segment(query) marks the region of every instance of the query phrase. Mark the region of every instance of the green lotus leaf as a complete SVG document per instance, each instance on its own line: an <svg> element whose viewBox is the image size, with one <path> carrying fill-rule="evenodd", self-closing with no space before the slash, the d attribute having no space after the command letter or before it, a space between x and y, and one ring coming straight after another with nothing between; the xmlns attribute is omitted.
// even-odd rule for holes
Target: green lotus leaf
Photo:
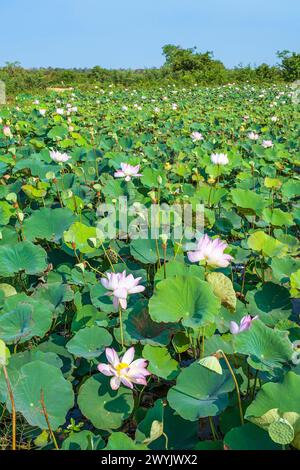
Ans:
<svg viewBox="0 0 300 470"><path fill-rule="evenodd" d="M0 339L0 368L7 365L10 356L10 352L6 345L4 341Z"/></svg>
<svg viewBox="0 0 300 470"><path fill-rule="evenodd" d="M35 300L31 297L28 297L24 294L18 294L7 298L4 304L2 312L0 315L0 338L9 344L23 343L29 340L34 336L41 337L49 330L52 320L52 313L48 303Z"/></svg>
<svg viewBox="0 0 300 470"><path fill-rule="evenodd" d="M285 212L280 209L276 208L275 209L265 208L262 214L262 217L267 223L277 227L286 226L288 227L294 225L293 217L291 213Z"/></svg>
<svg viewBox="0 0 300 470"><path fill-rule="evenodd" d="M4 297L8 297L17 294L17 292L15 288L9 284L4 283L0 283L0 291L2 291L4 295Z"/></svg>
<svg viewBox="0 0 300 470"><path fill-rule="evenodd" d="M134 259L144 264L155 264L158 260L158 253L160 258L160 259L164 259L164 253L161 240L157 240L157 245L155 239L134 239L130 244L130 252ZM166 258L167 260L173 256L173 250L169 241L167 249Z"/></svg>
<svg viewBox="0 0 300 470"><path fill-rule="evenodd" d="M66 284L56 283L51 283L49 284L45 284L36 290L34 297L37 300L46 301L52 305L52 309L58 314L63 312L65 302L69 302L73 300L74 294L70 286Z"/></svg>
<svg viewBox="0 0 300 470"><path fill-rule="evenodd" d="M46 252L42 247L34 245L34 244L28 241L18 242L15 246L7 246L9 245L0 246L0 276L9 277L19 272L24 270L26 274L37 274L42 272L47 268L46 256L47 256Z"/></svg>
<svg viewBox="0 0 300 470"><path fill-rule="evenodd" d="M85 430L78 432L73 432L63 441L61 449L64 450L98 450L103 449L105 444L101 436L97 436L92 433L93 432Z"/></svg>
<svg viewBox="0 0 300 470"><path fill-rule="evenodd" d="M12 206L12 205L5 201L0 201L0 227L1 225L3 226L8 224L10 220L10 219L15 212L15 210Z"/></svg>
<svg viewBox="0 0 300 470"><path fill-rule="evenodd" d="M253 250L258 252L262 252L264 256L271 257L280 257L284 256L287 252L287 246L282 243L274 238L268 235L262 231L257 231L249 236L248 240L248 244L249 248Z"/></svg>
<svg viewBox="0 0 300 470"><path fill-rule="evenodd" d="M232 189L230 193L233 201L236 206L243 209L247 209L252 211L256 214L260 214L264 208L267 204L262 195L257 194L251 190L237 189Z"/></svg>
<svg viewBox="0 0 300 470"><path fill-rule="evenodd" d="M74 215L69 209L63 208L49 209L51 208L42 208L34 212L33 212L31 216L24 221L23 228L26 240L33 241L40 239L44 239L57 242L62 238L63 234L70 226L74 220Z"/></svg>
<svg viewBox="0 0 300 470"><path fill-rule="evenodd" d="M116 450L120 451L124 450L129 451L134 450L138 451L143 450L147 450L147 446L144 444L135 442L123 432L113 432L115 433L111 434L108 440L107 447L106 445L105 450Z"/></svg>
<svg viewBox="0 0 300 470"><path fill-rule="evenodd" d="M116 391L112 390L110 386L110 378L100 374L96 374L89 378L80 388L78 398L78 404L80 409L84 416L90 420L94 426L98 429L106 430L117 429L121 426L123 421L129 417L133 409L134 402L132 392L131 390L122 386Z"/></svg>
<svg viewBox="0 0 300 470"><path fill-rule="evenodd" d="M78 250L82 253L86 254L94 252L97 247L101 245L102 241L102 234L94 227L88 226L80 222L75 222L70 226L68 230L63 233L63 237L64 241L69 248L73 249L73 243L75 246L76 250ZM90 238L96 240L95 246L88 242Z"/></svg>
<svg viewBox="0 0 300 470"><path fill-rule="evenodd" d="M296 298L300 298L300 270L299 268L296 272L292 273L290 278L291 286L290 293L292 297Z"/></svg>
<svg viewBox="0 0 300 470"><path fill-rule="evenodd" d="M69 381L65 380L60 370L56 367L37 360L26 364L21 367L19 376L13 388L16 410L21 413L31 426L36 426L42 429L47 429L47 424L41 402L43 393L44 398L44 402L51 428L55 430L65 422L67 412L74 406L74 395L72 385Z"/></svg>
<svg viewBox="0 0 300 470"><path fill-rule="evenodd" d="M166 440L165 436L161 434L161 430L168 436L168 450L192 449L198 440L197 431L198 433L198 423L185 420L180 416L160 399L158 399L152 408L148 409L147 413L143 420L139 422L138 426L136 430L135 439L140 442L143 442L151 437L157 437L147 444L150 449L155 450L166 450ZM155 421L160 424L160 432L157 432L156 436L153 435L153 424Z"/></svg>
<svg viewBox="0 0 300 470"><path fill-rule="evenodd" d="M223 369L223 374L219 375L197 363L194 363L182 371L177 378L176 385L169 390L167 397L170 406L183 418L191 421L195 421L202 417L213 416L220 414L223 409L225 409L228 403L228 393L234 389L234 383L230 374L226 369Z"/></svg>
<svg viewBox="0 0 300 470"><path fill-rule="evenodd" d="M174 331L174 325L170 324L154 322L149 315L146 301L137 301L129 313L128 318L124 322L125 329L133 342L139 342L142 344L149 344L153 346L159 346L166 345L170 342L170 337Z"/></svg>
<svg viewBox="0 0 300 470"><path fill-rule="evenodd" d="M292 438L292 445L300 450L300 404L298 398L298 392L300 384L300 376L291 371L284 376L283 381L278 383L270 382L264 384L257 394L256 398L248 407L246 411L245 418L256 424L264 429L269 431L270 435L275 438L277 442L287 436L292 436L290 425L293 429L294 435ZM285 420L290 424L289 429L283 424L281 420ZM278 433L283 435L278 437ZM281 421L281 425L277 423Z"/></svg>
<svg viewBox="0 0 300 470"><path fill-rule="evenodd" d="M155 283L156 283L170 277L176 276L186 276L190 275L198 277L204 281L204 271L205 273L204 267L196 265L187 265L182 262L174 260L170 260L166 265L166 276L163 266L156 271L155 278Z"/></svg>
<svg viewBox="0 0 300 470"><path fill-rule="evenodd" d="M186 334L183 332L179 331L173 336L172 340L172 344L176 352L176 353L180 354L188 350L190 346L190 341Z"/></svg>
<svg viewBox="0 0 300 470"><path fill-rule="evenodd" d="M277 450L281 448L270 439L267 432L251 423L246 423L245 425L231 429L224 437L224 443L226 447L230 450Z"/></svg>
<svg viewBox="0 0 300 470"><path fill-rule="evenodd" d="M291 276L296 270L300 268L300 260L295 259L289 256L285 256L284 258L277 258L275 257L271 259L271 267L273 276L276 281L283 283L287 282Z"/></svg>
<svg viewBox="0 0 300 470"><path fill-rule="evenodd" d="M88 304L78 308L72 320L71 331L76 332L84 327L89 326L93 326L97 325L106 327L108 323L108 318L104 312L100 312L92 305Z"/></svg>
<svg viewBox="0 0 300 470"><path fill-rule="evenodd" d="M207 281L212 287L214 294L220 299L222 304L230 310L233 311L236 309L236 303L237 301L235 292L231 280L222 273L216 272L212 272L207 275Z"/></svg>
<svg viewBox="0 0 300 470"><path fill-rule="evenodd" d="M41 199L45 197L47 193L47 189L49 185L47 183L39 182L38 183L36 187L32 185L28 184L22 186L23 191L29 199L36 200Z"/></svg>
<svg viewBox="0 0 300 470"><path fill-rule="evenodd" d="M283 364L291 360L293 350L292 345L287 336L286 332L270 328L257 318L252 324L250 329L242 332L234 336L234 347L236 352L249 356L247 360L250 366L258 370L264 371L272 373L277 368L281 368Z"/></svg>
<svg viewBox="0 0 300 470"><path fill-rule="evenodd" d="M9 359L7 369L10 381L13 388L15 384L19 381L20 375L20 371L22 366L33 361L41 361L58 368L59 370L62 366L62 362L56 354L52 352L48 352L44 353L36 348L19 353L12 354ZM6 402L6 400L10 400L7 393L7 386L6 381L4 375L0 369L0 402Z"/></svg>
<svg viewBox="0 0 300 470"><path fill-rule="evenodd" d="M266 188L279 189L282 185L282 181L280 179L276 178L265 177L264 182L264 184Z"/></svg>
<svg viewBox="0 0 300 470"><path fill-rule="evenodd" d="M57 140L61 140L65 138L68 134L68 128L64 126L55 125L48 133L48 137L56 141Z"/></svg>
<svg viewBox="0 0 300 470"><path fill-rule="evenodd" d="M149 303L149 314L154 321L161 322L177 322L181 320L184 326L188 327L197 328L205 325L213 321L220 308L220 301L214 294L212 288L208 283L193 276L177 276L161 281L156 285L156 289Z"/></svg>
<svg viewBox="0 0 300 470"><path fill-rule="evenodd" d="M261 320L267 325L271 326L275 326L278 321L288 319L292 312L292 306L288 289L272 282L266 282L260 289L249 291L246 296L246 300L250 303L246 306L248 311L252 316L258 315Z"/></svg>
<svg viewBox="0 0 300 470"><path fill-rule="evenodd" d="M282 185L281 191L284 197L288 199L293 198L300 196L300 180L290 179Z"/></svg>
<svg viewBox="0 0 300 470"><path fill-rule="evenodd" d="M68 342L66 346L68 351L77 357L83 357L89 360L93 358L99 357L106 347L112 343L112 337L109 332L105 329L97 326L93 326L89 327L86 327L78 331L72 339Z"/></svg>
<svg viewBox="0 0 300 470"><path fill-rule="evenodd" d="M148 370L155 375L163 378L167 380L171 380L175 378L178 374L179 370L179 366L177 361L173 359L168 351L166 347L157 347L149 345L146 345L143 350L143 357L149 362L148 366Z"/></svg>

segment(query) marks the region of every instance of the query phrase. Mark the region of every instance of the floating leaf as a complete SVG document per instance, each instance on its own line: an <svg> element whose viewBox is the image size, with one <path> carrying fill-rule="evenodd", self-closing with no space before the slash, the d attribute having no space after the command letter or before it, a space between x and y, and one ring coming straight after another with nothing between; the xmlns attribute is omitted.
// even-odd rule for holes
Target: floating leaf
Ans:
<svg viewBox="0 0 300 470"><path fill-rule="evenodd" d="M67 348L69 352L78 357L83 357L89 360L93 358L99 357L106 347L112 343L112 337L109 332L105 329L97 326L93 326L89 327L86 327L78 331L75 335L67 344Z"/></svg>
<svg viewBox="0 0 300 470"><path fill-rule="evenodd" d="M19 272L24 270L26 274L37 274L42 272L47 268L46 257L47 255L45 250L41 247L33 244L27 241L23 241L13 246L0 246L0 276L9 277Z"/></svg>
<svg viewBox="0 0 300 470"><path fill-rule="evenodd" d="M177 378L176 385L169 390L167 398L170 405L182 418L192 421L195 421L202 417L214 416L220 413L228 404L228 393L234 389L234 383L229 372L225 369L221 376L197 363L194 363L182 371Z"/></svg>
<svg viewBox="0 0 300 470"><path fill-rule="evenodd" d="M161 377L167 380L172 380L177 376L178 372L178 362L172 358L170 354L166 348L162 347L155 347L150 345L146 345L143 350L143 357L149 361L148 370L158 377Z"/></svg>
<svg viewBox="0 0 300 470"><path fill-rule="evenodd" d="M122 386L117 391L113 391L110 386L110 378L100 374L96 374L89 378L80 388L78 398L78 404L84 416L88 418L96 428L104 430L117 429L121 426L122 422L129 417L133 409L133 398L131 390Z"/></svg>
<svg viewBox="0 0 300 470"><path fill-rule="evenodd" d="M177 322L181 320L184 326L195 328L200 327L208 323L213 321L220 308L220 301L214 294L211 287L208 283L193 276L174 276L158 283L155 291L149 303L149 312L152 319L158 322Z"/></svg>

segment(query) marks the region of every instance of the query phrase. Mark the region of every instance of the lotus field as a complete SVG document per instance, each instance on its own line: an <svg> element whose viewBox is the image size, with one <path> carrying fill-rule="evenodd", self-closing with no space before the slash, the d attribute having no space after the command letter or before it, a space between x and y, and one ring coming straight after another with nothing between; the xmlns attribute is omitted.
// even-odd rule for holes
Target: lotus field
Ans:
<svg viewBox="0 0 300 470"><path fill-rule="evenodd" d="M299 243L300 197L299 111L295 89L288 85L272 85L230 84L213 88L170 86L143 90L113 86L103 88L51 90L41 96L19 95L13 103L0 109L0 449L115 450L253 450L300 449L300 278Z"/></svg>

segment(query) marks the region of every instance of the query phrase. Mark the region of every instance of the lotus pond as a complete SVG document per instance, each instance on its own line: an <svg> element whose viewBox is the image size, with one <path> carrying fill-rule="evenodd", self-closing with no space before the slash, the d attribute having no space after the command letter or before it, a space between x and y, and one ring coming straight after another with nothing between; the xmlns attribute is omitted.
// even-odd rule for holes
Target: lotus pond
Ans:
<svg viewBox="0 0 300 470"><path fill-rule="evenodd" d="M144 91L114 87L49 92L43 96L19 95L12 105L0 107L0 448L4 449L221 450L300 449L300 328L299 193L299 109L293 88L287 85L262 87L230 84L213 88L194 87L185 89L173 86ZM193 221L197 206L203 207L203 231L190 236L175 237L176 217L169 217L169 232L140 238L124 232L120 220L119 198L128 202L130 227L139 233L146 218L140 208L191 206ZM103 229L108 221L114 220L115 236L106 237ZM158 211L158 229L164 226L164 211ZM114 219L107 216L115 208Z"/></svg>

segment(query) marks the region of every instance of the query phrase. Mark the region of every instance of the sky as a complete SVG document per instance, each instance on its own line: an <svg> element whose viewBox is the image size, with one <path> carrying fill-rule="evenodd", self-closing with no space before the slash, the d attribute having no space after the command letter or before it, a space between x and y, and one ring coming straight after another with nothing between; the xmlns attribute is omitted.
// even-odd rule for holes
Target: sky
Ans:
<svg viewBox="0 0 300 470"><path fill-rule="evenodd" d="M300 48L299 21L300 17L300 0L86 0L0 0L0 67L7 62L19 61L23 67L91 67L98 65L107 68L132 68L157 67L163 65L162 46L166 44L173 44L188 47L196 46L200 52L213 51L215 58L220 60L228 67L251 64L258 65L264 62L271 65L277 62L276 51L285 49L299 52Z"/></svg>

